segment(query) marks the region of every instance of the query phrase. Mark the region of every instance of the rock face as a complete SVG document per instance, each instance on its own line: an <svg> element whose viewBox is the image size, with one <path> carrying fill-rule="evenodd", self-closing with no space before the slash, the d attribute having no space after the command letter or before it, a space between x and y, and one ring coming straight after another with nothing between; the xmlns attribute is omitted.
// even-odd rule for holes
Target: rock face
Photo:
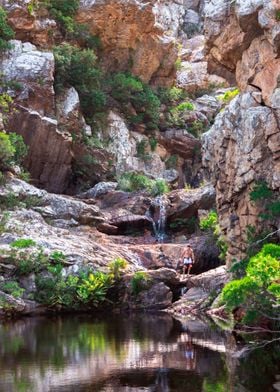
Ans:
<svg viewBox="0 0 280 392"><path fill-rule="evenodd" d="M99 36L101 40L103 48L103 64L109 70L128 70L128 64L131 64L131 72L147 82L152 79L164 84L172 82L173 76L175 71L174 66L177 56L173 38L164 34L163 27L157 23L152 3L133 0L131 1L125 0L119 1L109 0L102 1L81 1L79 11L77 17L77 21L83 23L87 23L90 27L92 34Z"/></svg>
<svg viewBox="0 0 280 392"><path fill-rule="evenodd" d="M259 218L260 207L250 201L250 193L255 182L261 180L265 181L275 194L279 194L280 184L280 157L279 98L278 80L280 61L279 56L277 32L279 28L279 23L276 16L280 5L274 1L236 2L230 6L229 2L215 1L206 3L206 28L210 55L216 62L234 73L242 94L233 100L223 113L219 114L212 129L203 137L204 165L211 173L217 192L217 204L222 230L226 234L229 244L228 261L242 258L246 249L247 233L248 226L256 226L260 232L265 223Z"/></svg>
<svg viewBox="0 0 280 392"><path fill-rule="evenodd" d="M5 55L3 60L0 65L0 69L5 80L19 83L20 89L13 91L14 101L14 109L8 119L6 127L7 131L16 131L23 136L25 142L29 148L29 153L27 158L25 164L35 182L39 185L53 192L62 192L67 188L71 171L71 166L72 156L71 147L72 139L70 135L62 133L58 130L58 122L54 119L55 111L55 99L53 86L54 60L53 54L49 52L44 52L37 50L35 46L28 43L22 43L19 41L11 41L12 49Z"/></svg>

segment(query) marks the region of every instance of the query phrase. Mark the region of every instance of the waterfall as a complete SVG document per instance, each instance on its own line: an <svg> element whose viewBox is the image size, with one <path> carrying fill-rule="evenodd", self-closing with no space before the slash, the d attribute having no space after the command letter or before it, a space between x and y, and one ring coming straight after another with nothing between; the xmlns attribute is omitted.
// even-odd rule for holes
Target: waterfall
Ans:
<svg viewBox="0 0 280 392"><path fill-rule="evenodd" d="M164 242L167 236L166 233L166 207L167 201L166 197L163 195L155 198L152 204L153 210L154 210L153 214L149 213L152 219L153 230L156 238L158 242Z"/></svg>

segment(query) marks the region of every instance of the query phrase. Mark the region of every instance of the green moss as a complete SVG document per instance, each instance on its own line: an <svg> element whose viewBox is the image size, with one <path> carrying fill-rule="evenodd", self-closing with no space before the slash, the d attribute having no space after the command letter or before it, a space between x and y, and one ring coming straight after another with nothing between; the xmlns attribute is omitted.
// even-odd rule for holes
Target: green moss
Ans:
<svg viewBox="0 0 280 392"><path fill-rule="evenodd" d="M34 246L36 245L36 242L31 239L26 239L23 238L16 240L11 243L10 245L11 247L20 249L33 247Z"/></svg>

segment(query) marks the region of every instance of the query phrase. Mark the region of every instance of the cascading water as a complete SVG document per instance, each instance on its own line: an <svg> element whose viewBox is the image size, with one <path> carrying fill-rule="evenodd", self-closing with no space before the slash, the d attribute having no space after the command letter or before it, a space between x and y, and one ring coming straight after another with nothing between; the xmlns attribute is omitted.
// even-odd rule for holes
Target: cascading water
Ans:
<svg viewBox="0 0 280 392"><path fill-rule="evenodd" d="M167 236L166 233L166 210L167 200L165 196L163 195L164 196L159 196L155 198L152 204L153 209L153 213L151 214L150 214L152 221L154 233L156 238L158 242L164 242Z"/></svg>

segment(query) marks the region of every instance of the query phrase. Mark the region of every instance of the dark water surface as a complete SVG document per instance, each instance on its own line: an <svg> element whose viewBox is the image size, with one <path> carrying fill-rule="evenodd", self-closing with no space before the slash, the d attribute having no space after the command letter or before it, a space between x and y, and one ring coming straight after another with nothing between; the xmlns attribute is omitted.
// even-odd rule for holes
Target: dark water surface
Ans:
<svg viewBox="0 0 280 392"><path fill-rule="evenodd" d="M149 315L126 315L95 319L83 316L75 316L60 318L31 318L0 324L0 391L9 392L46 392L117 391L200 392L259 392L280 391L280 357L279 342L256 350L241 358L236 354L236 350L240 350L231 334L220 331L199 320L190 320L182 323L167 315Z"/></svg>

